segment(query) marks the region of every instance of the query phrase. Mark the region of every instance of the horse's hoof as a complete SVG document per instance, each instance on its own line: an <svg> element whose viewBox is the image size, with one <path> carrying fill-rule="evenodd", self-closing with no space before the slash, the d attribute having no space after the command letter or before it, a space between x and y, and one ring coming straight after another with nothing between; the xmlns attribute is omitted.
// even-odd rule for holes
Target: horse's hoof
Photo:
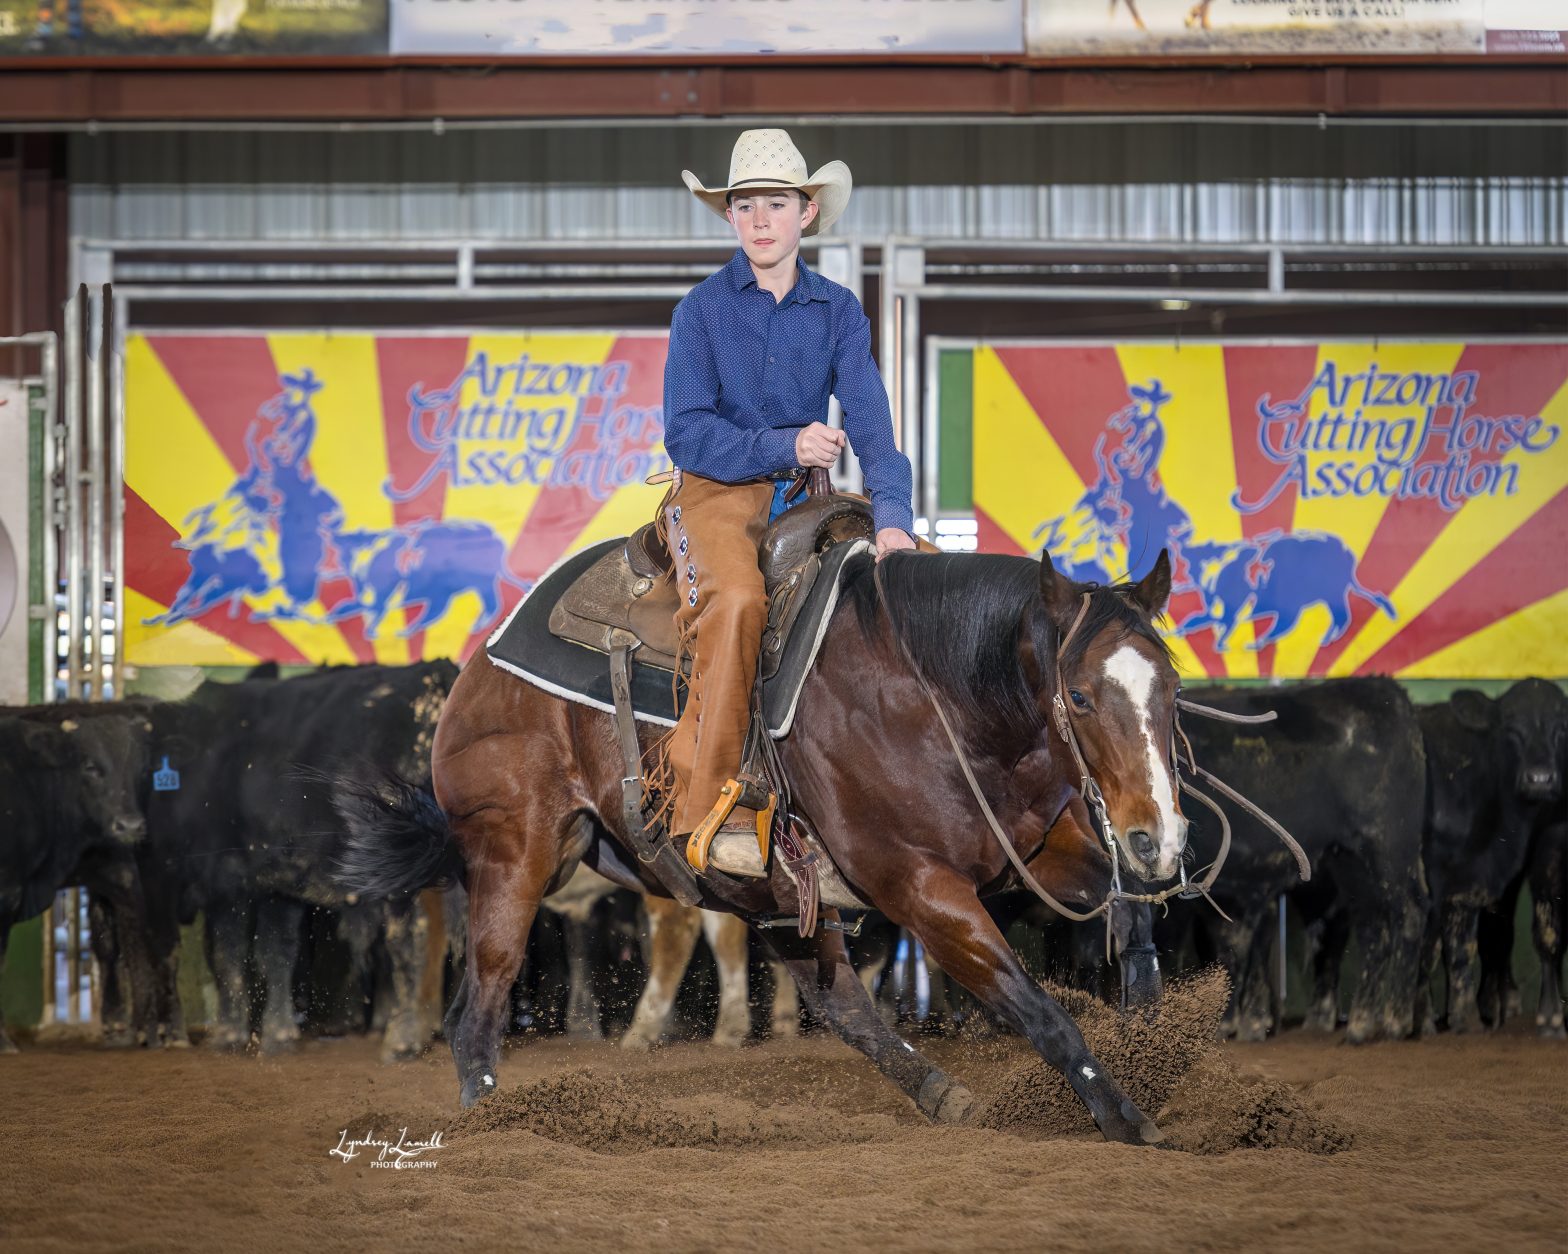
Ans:
<svg viewBox="0 0 1568 1254"><path fill-rule="evenodd" d="M479 1102L497 1091L496 1079L492 1072L481 1072L469 1077L462 1085L460 1093L460 1103L463 1109L470 1109Z"/></svg>
<svg viewBox="0 0 1568 1254"><path fill-rule="evenodd" d="M744 1045L749 1034L745 1029L716 1030L711 1042L715 1046L727 1049L739 1049Z"/></svg>
<svg viewBox="0 0 1568 1254"><path fill-rule="evenodd" d="M395 1021L383 1034L380 1058L383 1063L391 1063L415 1060L424 1054L429 1039L411 1022Z"/></svg>
<svg viewBox="0 0 1568 1254"><path fill-rule="evenodd" d="M179 1033L166 1035L163 1039L162 1044L164 1049L191 1049L191 1043L188 1037L183 1031Z"/></svg>
<svg viewBox="0 0 1568 1254"><path fill-rule="evenodd" d="M249 1034L231 1026L219 1026L206 1039L206 1047L215 1052L240 1052L249 1047Z"/></svg>
<svg viewBox="0 0 1568 1254"><path fill-rule="evenodd" d="M300 1034L297 1028L291 1027L263 1033L260 1043L260 1049L263 1054L271 1055L288 1053L296 1049L300 1041Z"/></svg>
<svg viewBox="0 0 1568 1254"><path fill-rule="evenodd" d="M0 1031L0 1055L14 1055L20 1052L14 1042L2 1031Z"/></svg>
<svg viewBox="0 0 1568 1254"><path fill-rule="evenodd" d="M1538 1035L1544 1039L1555 1039L1559 1040L1568 1038L1568 1030L1565 1030L1565 1023L1563 1017L1555 1016L1550 1020L1543 1020L1538 1016Z"/></svg>
<svg viewBox="0 0 1568 1254"><path fill-rule="evenodd" d="M928 1073L916 1098L916 1106L934 1123L953 1125L965 1123L976 1111L977 1103L971 1091L962 1083L951 1079L939 1070L933 1069Z"/></svg>
<svg viewBox="0 0 1568 1254"><path fill-rule="evenodd" d="M940 1100L933 1115L933 1121L941 1124L952 1125L966 1124L976 1112L977 1102L971 1091L963 1084L954 1081Z"/></svg>

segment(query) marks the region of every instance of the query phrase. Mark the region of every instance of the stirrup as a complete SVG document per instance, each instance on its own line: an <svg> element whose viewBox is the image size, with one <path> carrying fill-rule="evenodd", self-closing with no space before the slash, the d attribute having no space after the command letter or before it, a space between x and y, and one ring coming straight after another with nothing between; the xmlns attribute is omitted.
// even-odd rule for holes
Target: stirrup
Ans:
<svg viewBox="0 0 1568 1254"><path fill-rule="evenodd" d="M730 778L721 788L719 800L687 840L686 861L699 874L708 870L710 848L715 837L736 806L743 804L756 811L756 828L758 844L764 868L767 863L771 825L777 802L777 794L743 774L741 778Z"/></svg>

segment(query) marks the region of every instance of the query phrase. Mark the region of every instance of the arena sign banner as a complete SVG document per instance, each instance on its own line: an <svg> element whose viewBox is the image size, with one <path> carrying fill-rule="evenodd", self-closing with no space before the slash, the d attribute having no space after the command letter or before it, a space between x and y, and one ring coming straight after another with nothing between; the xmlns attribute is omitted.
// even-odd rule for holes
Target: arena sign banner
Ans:
<svg viewBox="0 0 1568 1254"><path fill-rule="evenodd" d="M564 553L631 530L654 516L663 489L643 481L669 465L662 446L663 334L587 331L504 334L137 334L126 346L126 657L133 665L380 662L467 657L527 588Z"/></svg>
<svg viewBox="0 0 1568 1254"><path fill-rule="evenodd" d="M1568 342L1383 342L992 343L939 349L945 477L965 431L972 431L972 493L981 550L1020 553L1047 551L1073 578L1103 582L1148 572L1162 547L1170 549L1176 575L1167 633L1187 676L1291 678L1381 673L1411 678L1501 678L1568 673Z"/></svg>
<svg viewBox="0 0 1568 1254"><path fill-rule="evenodd" d="M1022 53L1024 44L1023 0L491 0L479 4L453 0L391 0L391 50L396 55L469 54L512 56L583 56L805 54L893 55L903 53Z"/></svg>
<svg viewBox="0 0 1568 1254"><path fill-rule="evenodd" d="M1108 0L1030 0L1027 15L1027 49L1032 56L1191 56L1249 54L1432 55L1502 53L1563 54L1563 28L1568 27L1563 0Z"/></svg>
<svg viewBox="0 0 1568 1254"><path fill-rule="evenodd" d="M0 0L0 55L101 56L268 54L289 56L382 55L387 53L388 0L131 0L127 4L105 0Z"/></svg>

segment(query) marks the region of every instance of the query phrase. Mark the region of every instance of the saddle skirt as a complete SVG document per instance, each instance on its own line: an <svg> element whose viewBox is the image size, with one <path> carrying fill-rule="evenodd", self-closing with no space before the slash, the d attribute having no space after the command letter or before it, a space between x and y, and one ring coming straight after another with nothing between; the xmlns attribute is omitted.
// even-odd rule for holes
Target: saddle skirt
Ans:
<svg viewBox="0 0 1568 1254"><path fill-rule="evenodd" d="M639 720L672 727L679 714L674 682L676 588L657 538L646 528L628 539L609 539L565 558L539 581L488 640L486 653L494 664L539 688L576 703L613 714L613 697L607 661L612 633L629 631L640 643L632 654L631 683L633 712ZM763 712L769 734L777 740L790 732L801 689L820 649L851 557L870 550L868 510L856 497L813 498L775 521L765 534L760 560L769 597L769 613L762 644Z"/></svg>

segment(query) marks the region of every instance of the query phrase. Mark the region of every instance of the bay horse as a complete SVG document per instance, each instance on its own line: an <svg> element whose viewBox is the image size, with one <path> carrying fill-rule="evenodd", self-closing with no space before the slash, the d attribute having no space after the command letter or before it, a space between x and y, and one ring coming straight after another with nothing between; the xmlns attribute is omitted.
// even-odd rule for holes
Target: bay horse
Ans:
<svg viewBox="0 0 1568 1254"><path fill-rule="evenodd" d="M1165 553L1143 581L1113 586L1078 584L1057 573L1049 558L894 552L875 568L869 553L851 557L824 646L801 694L794 731L778 744L796 811L807 815L843 877L859 897L917 936L937 964L1025 1037L1070 1083L1108 1141L1154 1144L1162 1135L1091 1054L1076 1024L1026 971L981 903L981 896L1018 886L995 833L983 822L976 795L983 795L1033 877L1064 904L1083 909L1108 900L1114 864L1081 796L1080 774L1051 719L1057 695L1098 784L1121 864L1140 878L1169 879L1184 850L1187 824L1179 810L1172 743L1178 680L1167 649L1153 625L1170 595L1170 563ZM663 896L667 892L630 851L621 814L623 762L610 715L563 699L505 673L479 651L468 661L449 695L432 744L435 799L389 780L339 804L350 833L340 872L347 886L367 895L407 892L448 875L465 879L471 908L466 970L445 1022L466 1107L493 1091L508 998L539 903L583 862L621 885ZM813 937L759 928L815 1014L867 1057L935 1122L962 1122L976 1105L968 1089L933 1065L884 1024L851 966L841 932L820 927ZM703 907L757 920L794 912L796 889L775 860L771 879L702 877ZM1155 968L1147 911L1119 901L1111 914L1117 939ZM952 747L960 741L975 781L972 792ZM956 732L952 743L942 730L937 700Z"/></svg>

